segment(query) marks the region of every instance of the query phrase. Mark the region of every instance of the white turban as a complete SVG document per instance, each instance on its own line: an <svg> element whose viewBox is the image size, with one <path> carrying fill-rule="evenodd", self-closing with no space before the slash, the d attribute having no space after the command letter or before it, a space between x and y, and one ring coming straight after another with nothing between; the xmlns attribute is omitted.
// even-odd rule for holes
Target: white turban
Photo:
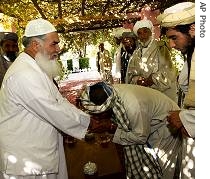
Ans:
<svg viewBox="0 0 210 179"><path fill-rule="evenodd" d="M131 32L131 29L127 29L122 27L120 28L114 29L111 34L115 37L118 38L122 37L122 34L125 32Z"/></svg>
<svg viewBox="0 0 210 179"><path fill-rule="evenodd" d="M149 20L139 20L141 21L137 21L134 26L133 28L133 32L138 36L137 32L140 28L144 28L145 27L151 30L152 33L153 31L153 25L151 21Z"/></svg>
<svg viewBox="0 0 210 179"><path fill-rule="evenodd" d="M195 3L189 2L181 2L183 3L179 3L171 7L164 10L164 13L160 14L157 18L158 22L160 23L162 27L171 27L179 25L183 25L190 24L194 22L195 22Z"/></svg>

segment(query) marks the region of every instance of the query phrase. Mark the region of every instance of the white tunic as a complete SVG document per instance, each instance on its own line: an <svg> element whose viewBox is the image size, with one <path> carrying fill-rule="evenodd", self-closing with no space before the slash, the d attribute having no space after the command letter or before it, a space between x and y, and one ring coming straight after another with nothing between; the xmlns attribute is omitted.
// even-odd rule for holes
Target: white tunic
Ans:
<svg viewBox="0 0 210 179"><path fill-rule="evenodd" d="M0 172L13 175L41 175L54 173L58 173L59 162L66 162L64 161L59 161L59 156L60 154L64 155L62 147L59 152L59 131L61 131L79 139L83 138L87 130L90 120L89 116L80 110L63 98L52 81L39 67L34 59L25 53L21 53L14 63L10 67L5 76L0 93Z"/></svg>
<svg viewBox="0 0 210 179"><path fill-rule="evenodd" d="M183 125L190 136L191 138L187 138L183 140L182 160L181 173L181 178L183 179L187 179L191 177L193 179L195 178L195 141L193 138L195 138L195 53L193 53L191 61L191 67L190 72L189 85L186 86L186 95L184 101L184 106L192 109L182 109L182 110L179 115ZM187 71L186 71L181 74L185 74L185 78L188 78L188 74ZM181 84L180 86L185 86Z"/></svg>

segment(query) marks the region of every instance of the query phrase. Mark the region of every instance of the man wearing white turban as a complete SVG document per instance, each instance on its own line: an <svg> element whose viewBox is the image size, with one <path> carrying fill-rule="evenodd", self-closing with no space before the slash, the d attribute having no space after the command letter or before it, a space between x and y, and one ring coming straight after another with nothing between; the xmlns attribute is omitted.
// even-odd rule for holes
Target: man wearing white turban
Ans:
<svg viewBox="0 0 210 179"><path fill-rule="evenodd" d="M86 132L90 122L90 116L78 109L66 99L63 98L53 82L53 78L57 73L57 59L60 49L58 44L59 38L55 28L49 21L42 19L36 19L29 22L26 27L23 39L23 43L25 47L24 52L20 53L16 60L15 60L7 71L3 81L0 93L0 179L68 179L62 136L60 131L79 139L84 138Z"/></svg>
<svg viewBox="0 0 210 179"><path fill-rule="evenodd" d="M181 170L181 178L195 178L194 148L195 128L195 65L194 51L195 45L195 4L191 2L182 2L171 7L165 10L164 13L158 16L157 19L160 23L165 33L169 40L169 45L173 48L180 50L184 57L185 63L178 80L180 88L185 95L183 103L183 109L178 111L172 111L168 118L169 123L176 128L184 128L186 132L182 133L183 137L184 137L183 142L182 161L179 162L182 163Z"/></svg>
<svg viewBox="0 0 210 179"><path fill-rule="evenodd" d="M130 30L130 32L123 32L122 34L122 38L120 47L116 53L114 57L114 58L116 65L116 78L118 78L120 83L125 83L126 74L127 70L127 68L130 58L132 55L134 51L137 47L137 43L138 44L136 35Z"/></svg>
<svg viewBox="0 0 210 179"><path fill-rule="evenodd" d="M127 70L126 77L126 83L139 85L153 88L162 92L169 97L175 101L177 101L176 88L176 72L171 60L170 54L169 50L164 42L155 40L153 36L153 23L149 20L142 20L136 22L133 28L134 33L136 34L140 42L139 46L134 52L130 59Z"/></svg>

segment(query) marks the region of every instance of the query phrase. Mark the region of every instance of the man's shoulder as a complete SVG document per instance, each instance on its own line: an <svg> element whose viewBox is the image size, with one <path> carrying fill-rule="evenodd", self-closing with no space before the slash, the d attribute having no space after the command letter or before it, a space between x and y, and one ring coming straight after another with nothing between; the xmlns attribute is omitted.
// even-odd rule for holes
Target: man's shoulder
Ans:
<svg viewBox="0 0 210 179"><path fill-rule="evenodd" d="M8 64L7 64L8 63L7 60L3 57L3 55L0 55L0 69L1 69L0 73L2 70L4 71L4 70L7 70L8 69ZM3 70L3 69L5 69Z"/></svg>
<svg viewBox="0 0 210 179"><path fill-rule="evenodd" d="M155 42L157 45L157 46L161 47L166 46L166 42L163 40L157 40L156 38Z"/></svg>
<svg viewBox="0 0 210 179"><path fill-rule="evenodd" d="M161 53L165 54L166 52L169 53L170 52L170 48L166 41L162 40L157 40L156 43L157 43L157 47L158 47Z"/></svg>

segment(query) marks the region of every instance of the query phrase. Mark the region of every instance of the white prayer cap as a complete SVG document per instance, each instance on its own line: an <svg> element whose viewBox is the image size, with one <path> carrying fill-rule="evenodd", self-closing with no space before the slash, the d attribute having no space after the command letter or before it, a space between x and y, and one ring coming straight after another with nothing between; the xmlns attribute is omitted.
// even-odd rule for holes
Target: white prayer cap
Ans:
<svg viewBox="0 0 210 179"><path fill-rule="evenodd" d="M158 22L160 23L162 27L171 27L179 25L183 25L190 24L194 22L195 22L195 3L189 2L181 2L183 3L179 3L171 7L164 10L164 12L157 17Z"/></svg>
<svg viewBox="0 0 210 179"><path fill-rule="evenodd" d="M31 20L26 26L24 36L28 37L32 37L36 36L43 35L53 32L56 32L57 31L55 27L48 21L41 18L33 20Z"/></svg>
<svg viewBox="0 0 210 179"><path fill-rule="evenodd" d="M144 19L146 20L141 20L136 22L133 28L133 32L138 36L137 32L140 28L144 28L145 27L151 30L152 33L153 31L153 25L151 21L149 20Z"/></svg>
<svg viewBox="0 0 210 179"><path fill-rule="evenodd" d="M122 27L120 28L114 29L111 34L115 37L118 38L122 37L122 34L125 32L131 32L131 29L127 29Z"/></svg>

